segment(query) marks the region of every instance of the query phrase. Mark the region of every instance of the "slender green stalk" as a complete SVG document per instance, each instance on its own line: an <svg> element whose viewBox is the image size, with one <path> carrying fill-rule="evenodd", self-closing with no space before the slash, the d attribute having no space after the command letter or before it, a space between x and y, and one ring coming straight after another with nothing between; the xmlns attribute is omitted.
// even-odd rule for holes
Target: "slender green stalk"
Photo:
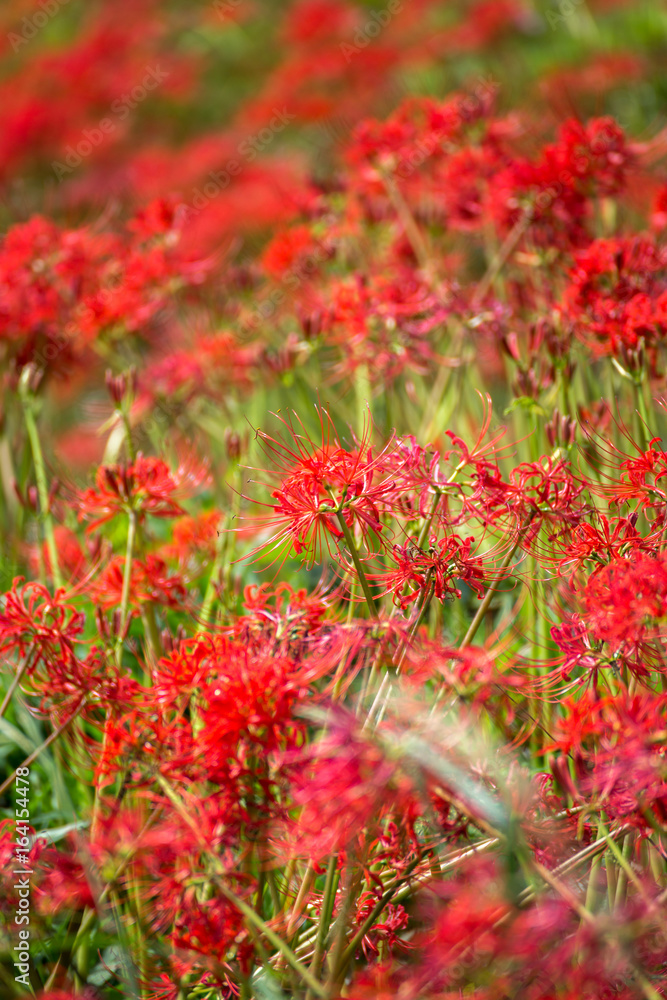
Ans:
<svg viewBox="0 0 667 1000"><path fill-rule="evenodd" d="M222 877L217 877L216 883L222 893L244 916L255 928L261 932L283 957L288 964L294 969L314 994L319 997L326 997L326 992L322 985L312 976L308 968L301 963L292 951L273 929L242 899L234 894L225 884Z"/></svg>
<svg viewBox="0 0 667 1000"><path fill-rule="evenodd" d="M387 171L382 171L382 176L387 192L408 240L412 248L420 267L424 270L428 270L430 263L430 255L422 233L417 224L410 208L394 179Z"/></svg>
<svg viewBox="0 0 667 1000"><path fill-rule="evenodd" d="M355 371L355 393L357 412L357 427L359 436L363 439L365 431L367 414L370 420L371 387L368 368L367 364L360 364Z"/></svg>
<svg viewBox="0 0 667 1000"><path fill-rule="evenodd" d="M129 462L134 463L136 456L136 451L134 445L128 411L126 402L124 400L124 404L120 412L124 427L128 453Z"/></svg>
<svg viewBox="0 0 667 1000"><path fill-rule="evenodd" d="M637 406L637 427L640 445L644 451L647 447L651 424L647 408L644 390L644 380L643 375L633 379L633 384L635 399Z"/></svg>
<svg viewBox="0 0 667 1000"><path fill-rule="evenodd" d="M515 542L506 555L501 565L477 611L468 629L459 646L461 650L471 644L482 622L497 588L503 577L532 522L534 514L531 514L526 522L520 530Z"/></svg>
<svg viewBox="0 0 667 1000"><path fill-rule="evenodd" d="M30 662L32 650L22 660L16 672L0 706L0 718L2 718L11 700L13 695L19 684Z"/></svg>
<svg viewBox="0 0 667 1000"><path fill-rule="evenodd" d="M614 904L616 908L623 905L625 901L627 887L628 877L632 871L628 861L631 852L633 841L633 837L632 833L627 833L624 841L622 851L619 851L617 846L610 840L609 846L620 866L618 874Z"/></svg>
<svg viewBox="0 0 667 1000"><path fill-rule="evenodd" d="M203 630L210 624L212 607L215 597L215 585L221 567L224 561L224 557L226 546L226 539L227 533L223 527L217 537L214 561L211 573L208 581L201 613L201 625Z"/></svg>
<svg viewBox="0 0 667 1000"><path fill-rule="evenodd" d="M305 872L287 923L287 935L290 939L297 928L297 923L301 915L306 897L312 886L315 876L314 867L312 861L309 861Z"/></svg>
<svg viewBox="0 0 667 1000"><path fill-rule="evenodd" d="M472 299L472 305L475 309L481 304L507 260L517 245L532 219L532 210L527 209L517 221L498 250L490 260L486 272L479 283Z"/></svg>
<svg viewBox="0 0 667 1000"><path fill-rule="evenodd" d="M117 639L116 655L119 663L121 659L123 639L128 612L133 557L137 528L137 514L133 510L128 513L128 530L120 609L120 627Z"/></svg>
<svg viewBox="0 0 667 1000"><path fill-rule="evenodd" d="M442 491L436 488L435 493L430 510L421 528L417 541L417 548L422 549L428 537L437 509L440 499L442 495Z"/></svg>
<svg viewBox="0 0 667 1000"><path fill-rule="evenodd" d="M321 969L325 943L329 927L330 915L332 911L337 881L337 868L338 858L335 854L330 857L327 869L319 923L316 936L314 952L310 967L311 974L315 977L319 976Z"/></svg>
<svg viewBox="0 0 667 1000"><path fill-rule="evenodd" d="M37 425L34 414L34 400L29 392L26 381L22 379L20 385L20 392L25 422L31 448L40 505L40 511L49 558L51 565L51 571L54 587L56 591L64 585L60 571L52 517L50 512L49 493L44 462Z"/></svg>
<svg viewBox="0 0 667 1000"><path fill-rule="evenodd" d="M593 912L596 907L598 899L598 881L602 858L602 854L598 853L593 858L590 869L585 900L585 906L588 911ZM598 840L605 829L602 816L600 816L597 832L597 838Z"/></svg>
<svg viewBox="0 0 667 1000"><path fill-rule="evenodd" d="M141 615L148 647L155 660L160 657L162 650L162 643L155 613L155 604L151 601L147 601L142 606L142 610Z"/></svg>
<svg viewBox="0 0 667 1000"><path fill-rule="evenodd" d="M430 607L436 585L430 582L430 569L427 576L417 617L411 628L410 632L397 651L394 658L394 662L396 673L400 673L402 665L412 642L423 622ZM379 688L376 694L363 727L363 731L369 725L382 699L382 704L377 712L376 725L380 724L385 712L392 688L389 674L385 673Z"/></svg>
<svg viewBox="0 0 667 1000"><path fill-rule="evenodd" d="M156 779L171 802L198 839L202 852L207 856L215 871L215 881L225 898L234 905L255 928L261 932L315 995L319 997L327 997L323 987L312 975L308 968L302 964L288 945L255 911L252 907L228 888L224 880L225 872L219 858L210 850L194 817L189 814L184 804L166 779L158 773Z"/></svg>
<svg viewBox="0 0 667 1000"><path fill-rule="evenodd" d="M48 747L66 731L79 715L84 705L84 699L82 699L79 705L66 721L59 726L18 766L20 768L29 767L39 756ZM16 779L18 768L0 785L0 795L10 787Z"/></svg>
<svg viewBox="0 0 667 1000"><path fill-rule="evenodd" d="M336 515L355 567L371 616L379 620L379 615L376 606L360 557L353 538L345 519L342 509L337 509Z"/></svg>

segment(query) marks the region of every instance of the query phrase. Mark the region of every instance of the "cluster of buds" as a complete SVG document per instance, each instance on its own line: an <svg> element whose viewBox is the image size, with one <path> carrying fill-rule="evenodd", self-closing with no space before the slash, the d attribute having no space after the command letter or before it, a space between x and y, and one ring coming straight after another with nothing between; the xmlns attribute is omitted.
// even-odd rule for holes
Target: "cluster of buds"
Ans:
<svg viewBox="0 0 667 1000"><path fill-rule="evenodd" d="M131 398L136 394L137 382L137 376L136 369L133 367L126 372L115 376L109 368L105 374L105 384L116 409L120 408L123 402L128 396Z"/></svg>
<svg viewBox="0 0 667 1000"><path fill-rule="evenodd" d="M127 636L131 622L131 616L127 616L124 622L120 608L116 608L108 619L101 607L97 606L95 613L95 619L99 635L106 645L115 642L124 642Z"/></svg>
<svg viewBox="0 0 667 1000"><path fill-rule="evenodd" d="M574 419L567 414L563 414L556 408L553 413L551 419L545 426L545 432L549 443L552 447L570 447L575 441L577 425Z"/></svg>
<svg viewBox="0 0 667 1000"><path fill-rule="evenodd" d="M636 347L631 347L625 344L620 344L618 348L619 359L612 358L612 362L621 375L634 381L641 380L645 367L646 354L644 341L641 337Z"/></svg>
<svg viewBox="0 0 667 1000"><path fill-rule="evenodd" d="M329 310L316 309L307 312L299 305L296 311L303 334L304 339L309 342L316 339L324 332L328 330L331 324L331 314Z"/></svg>

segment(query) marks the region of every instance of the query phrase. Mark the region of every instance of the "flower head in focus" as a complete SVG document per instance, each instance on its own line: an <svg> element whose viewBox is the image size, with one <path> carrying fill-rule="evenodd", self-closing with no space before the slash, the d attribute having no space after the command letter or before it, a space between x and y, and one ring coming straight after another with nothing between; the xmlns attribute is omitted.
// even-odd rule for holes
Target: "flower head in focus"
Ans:
<svg viewBox="0 0 667 1000"><path fill-rule="evenodd" d="M256 432L264 450L274 464L274 474L280 478L277 488L265 483L271 491L272 502L262 504L268 512L255 521L257 527L272 530L271 536L253 554L267 547L280 552L286 539L292 544L297 554L305 554L309 567L321 560L324 549L333 556L332 539L336 550L347 531L370 552L374 542L383 543L387 531L382 515L394 510L400 490L399 484L402 459L391 449L391 442L375 456L370 441L372 426L368 421L360 441L354 440L351 447L344 447L327 412L321 408L318 412L322 440L316 444L308 435L298 417L299 432L289 421L279 418L291 434L291 441L273 437L262 431Z"/></svg>

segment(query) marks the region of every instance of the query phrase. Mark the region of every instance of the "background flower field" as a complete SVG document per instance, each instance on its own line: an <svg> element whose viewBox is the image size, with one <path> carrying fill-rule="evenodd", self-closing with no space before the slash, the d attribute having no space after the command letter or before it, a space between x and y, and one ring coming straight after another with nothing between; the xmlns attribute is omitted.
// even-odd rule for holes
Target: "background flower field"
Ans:
<svg viewBox="0 0 667 1000"><path fill-rule="evenodd" d="M6 0L0 11L0 862L0 996L102 1000L339 1000L654 1000L667 995L667 398L667 12L656 2L487 0L298 0L280 5L263 0Z"/></svg>

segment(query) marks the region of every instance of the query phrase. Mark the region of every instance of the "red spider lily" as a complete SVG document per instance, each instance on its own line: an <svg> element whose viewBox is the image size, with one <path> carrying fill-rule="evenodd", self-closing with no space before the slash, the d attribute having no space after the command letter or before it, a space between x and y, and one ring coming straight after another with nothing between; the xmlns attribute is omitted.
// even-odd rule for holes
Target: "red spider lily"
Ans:
<svg viewBox="0 0 667 1000"><path fill-rule="evenodd" d="M449 597L458 598L462 595L455 582L462 579L479 595L484 588L486 574L482 559L472 555L475 538L460 539L456 534L441 539L431 538L428 551L422 550L412 541L402 545L394 545L391 555L396 567L374 578L387 585L383 593L392 593L394 602L404 610L421 595L426 596L430 587L435 598L442 601Z"/></svg>
<svg viewBox="0 0 667 1000"><path fill-rule="evenodd" d="M638 500L642 510L654 509L661 514L667 494L663 480L667 472L667 455L664 451L652 446L661 439L653 438L645 452L637 447L638 457L627 457L617 465L621 474L613 481L596 488L616 504L626 503L632 500ZM624 457L619 451L618 458Z"/></svg>
<svg viewBox="0 0 667 1000"><path fill-rule="evenodd" d="M636 644L657 634L663 621L667 619L667 555L652 556L644 553L634 553L632 559L616 558L593 573L582 590L582 597L587 616L587 624L595 638L608 643L612 651L625 644Z"/></svg>
<svg viewBox="0 0 667 1000"><path fill-rule="evenodd" d="M19 346L19 363L25 364L37 355L58 361L60 368L65 361L71 363L73 355L82 347L80 333L76 339L61 337L62 330L67 324L80 296L84 297L99 286L98 270L108 253L117 249L116 241L110 236L95 236L85 231L61 232L55 224L36 215L26 223L13 227L6 236L0 252L1 293L0 298L0 321L3 339Z"/></svg>
<svg viewBox="0 0 667 1000"><path fill-rule="evenodd" d="M277 656L267 649L263 655L222 637L211 642L211 651L216 659L199 692L203 728L198 738L199 752L205 760L209 779L230 790L235 800L244 800L247 811L253 813L247 822L262 823L273 809L284 766L279 763L284 752L302 742L304 727L294 716L295 706L305 692L298 668L287 658Z"/></svg>
<svg viewBox="0 0 667 1000"><path fill-rule="evenodd" d="M652 551L653 543L640 535L635 526L636 518L617 517L611 520L603 514L595 514L597 525L584 520L575 526L561 549L562 555L558 567L562 573L567 567L571 567L570 586L576 574L587 563L593 563L592 569L599 567L600 563L609 562L639 551Z"/></svg>
<svg viewBox="0 0 667 1000"><path fill-rule="evenodd" d="M157 771L166 776L188 781L201 777L202 768L197 763L191 724L181 716L161 709L148 716L146 690L137 685L125 703L110 704L107 717L103 725L104 735L102 745L91 743L89 749L95 764L95 786L102 787L114 781L121 774L127 784L139 787L152 785Z"/></svg>
<svg viewBox="0 0 667 1000"><path fill-rule="evenodd" d="M133 702L139 689L137 682L120 671L113 660L94 648L82 657L71 656L52 660L49 664L31 673L24 686L26 693L40 699L39 704L32 710L44 716L49 716L55 725L77 716L97 722L101 714L110 709L119 711Z"/></svg>
<svg viewBox="0 0 667 1000"><path fill-rule="evenodd" d="M132 236L96 233L92 228L61 230L54 223L37 216L10 229L0 249L0 331L20 367L31 361L37 367L66 371L76 360L80 365L88 356L88 349L102 333L123 328L147 334L151 323L163 309L177 286L192 283L199 278L192 268L186 267L174 251L178 230L172 209L169 223L169 209L164 204L159 207L149 205L128 228L136 230Z"/></svg>
<svg viewBox="0 0 667 1000"><path fill-rule="evenodd" d="M321 445L315 445L309 437L296 431L286 420L280 420L293 436L290 444L258 430L258 435L267 454L274 462L281 481L279 487L271 492L276 503L262 505L272 512L255 520L256 526L276 529L268 541L254 551L260 551L268 545L279 550L285 540L290 539L297 554L306 553L309 567L321 560L324 549L332 556L332 539L337 548L344 536L339 519L341 515L353 535L357 530L368 549L372 546L372 539L382 543L386 528L382 521L382 514L394 508L400 469L396 469L389 479L385 474L391 442L374 458L370 444L371 424L367 425L362 440L351 450L345 449L340 442L331 419L326 411L320 410Z"/></svg>
<svg viewBox="0 0 667 1000"><path fill-rule="evenodd" d="M318 244L308 226L299 225L275 235L262 254L262 264L267 273L276 279L280 279L285 273L299 268L299 261L305 262L311 257Z"/></svg>
<svg viewBox="0 0 667 1000"><path fill-rule="evenodd" d="M395 172L399 177L408 176L414 173L413 162L423 162L425 149L436 159L445 158L445 144L460 140L464 132L473 122L473 115L464 116L461 106L464 95L457 95L445 102L437 102L428 98L411 98L401 104L397 110L384 122L372 119L363 120L356 128L348 153L348 162L356 166L363 163L379 164L383 168ZM488 104L477 101L476 117L481 117L488 108ZM369 176L368 171L358 172L363 180Z"/></svg>
<svg viewBox="0 0 667 1000"><path fill-rule="evenodd" d="M87 529L91 531L110 520L118 514L136 512L142 519L147 514L159 517L172 517L186 514L184 510L176 501L176 497L186 496L206 480L207 474L203 467L183 464L173 474L164 460L139 455L134 462L128 465L100 466L96 475L96 486L89 488L77 496L80 519L96 517Z"/></svg>
<svg viewBox="0 0 667 1000"><path fill-rule="evenodd" d="M657 339L663 336L667 327L667 256L649 237L639 236L632 238L597 239L576 254L564 300L563 313L574 322L577 334L594 348L597 353L619 355L622 349L636 350L643 343L651 350Z"/></svg>
<svg viewBox="0 0 667 1000"><path fill-rule="evenodd" d="M531 526L525 541L533 540L543 524L553 528L568 529L579 523L589 509L580 499L586 487L574 478L568 462L557 456L545 456L540 462L523 463L511 472L507 483L503 480L498 468L482 467L477 476L477 487L471 498L466 498L467 505L474 509L482 499L485 507L480 516L489 523L503 523L503 512L510 514L510 524Z"/></svg>
<svg viewBox="0 0 667 1000"><path fill-rule="evenodd" d="M276 652L274 643L246 643L221 636L205 635L182 643L178 650L160 660L154 669L154 687L144 695L159 710L148 719L137 707L113 723L105 736L106 760L100 764L101 772L112 774L114 762L124 755L135 754L139 774L158 763L161 770L191 781L197 774L218 785L225 797L229 823L236 817L247 823L264 823L275 806L279 785L284 781L285 765L281 762L284 752L300 744L304 731L303 723L294 716L294 708L306 691L302 667ZM191 699L203 726L195 731L183 714Z"/></svg>
<svg viewBox="0 0 667 1000"><path fill-rule="evenodd" d="M551 637L559 649L564 654L560 674L563 679L568 679L574 669L579 668L592 671L594 679L601 664L599 656L593 652L586 622L582 620L579 615L573 614L560 625L552 627L550 631Z"/></svg>
<svg viewBox="0 0 667 1000"><path fill-rule="evenodd" d="M46 876L40 886L39 899L40 910L47 915L63 911L81 911L88 907L95 907L95 895L86 876L86 871L82 862L70 854L51 848L43 858L42 864L46 870Z"/></svg>
<svg viewBox="0 0 667 1000"><path fill-rule="evenodd" d="M30 656L32 670L39 665L72 658L75 644L83 632L84 616L65 600L65 591L61 590L53 597L45 587L37 583L26 583L19 577L13 581L12 589L2 596L0 607L0 647L4 652L17 651L21 657Z"/></svg>
<svg viewBox="0 0 667 1000"><path fill-rule="evenodd" d="M535 163L523 158L513 158L509 165L497 171L490 181L488 189L488 211L496 220L504 233L519 225L524 225L536 245L541 246L554 245L563 249L583 246L591 240L588 233L593 197L618 192L624 186L628 168L633 160L633 153L621 129L612 118L592 119L586 126L575 120L566 121L560 128L557 142L545 146L539 159Z"/></svg>
<svg viewBox="0 0 667 1000"><path fill-rule="evenodd" d="M158 704L167 707L184 702L196 691L215 668L215 647L208 636L180 643L178 648L168 656L160 659L153 671L153 687L155 698Z"/></svg>
<svg viewBox="0 0 667 1000"><path fill-rule="evenodd" d="M229 632L236 640L258 650L266 647L273 648L301 663L306 655L312 665L312 653L317 647L324 633L331 637L333 621L327 618L328 605L336 596L320 587L310 594L304 588L296 592L287 584L279 584L275 589L266 583L258 587L252 586L245 588L244 603L248 613L237 618ZM326 667L321 672L326 674Z"/></svg>
<svg viewBox="0 0 667 1000"><path fill-rule="evenodd" d="M371 926L361 941L361 948L367 960L371 961L380 954L381 947L383 956L390 954L395 947L406 950L411 946L399 937L397 933L407 928L409 921L408 914L402 904L394 905L390 904L385 910L383 918ZM357 903L357 910L355 918L357 924L360 928L369 916L378 900L378 893L365 892L361 894Z"/></svg>

